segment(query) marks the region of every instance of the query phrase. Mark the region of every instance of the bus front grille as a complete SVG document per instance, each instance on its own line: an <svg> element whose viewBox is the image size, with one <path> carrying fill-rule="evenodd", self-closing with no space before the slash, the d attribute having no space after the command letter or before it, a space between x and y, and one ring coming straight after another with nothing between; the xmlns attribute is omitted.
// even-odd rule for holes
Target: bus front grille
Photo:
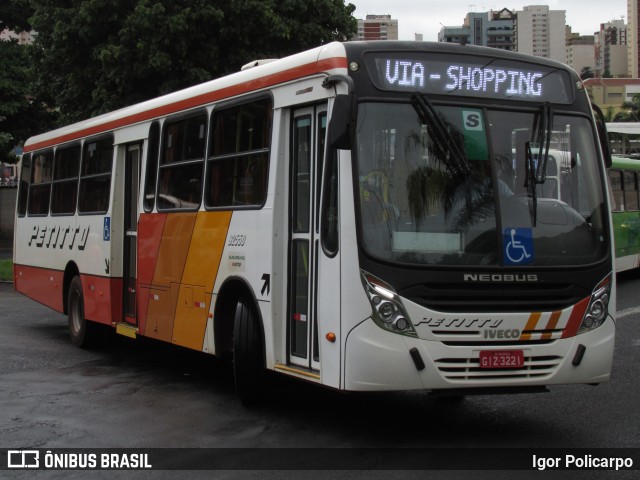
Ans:
<svg viewBox="0 0 640 480"><path fill-rule="evenodd" d="M524 365L519 368L486 369L480 368L479 362L479 358L443 358L435 361L439 372L446 379L453 382L459 382L470 381L477 382L503 380L534 379L541 379L551 376L557 369L562 361L562 357L545 355L547 356L528 356L524 358Z"/></svg>

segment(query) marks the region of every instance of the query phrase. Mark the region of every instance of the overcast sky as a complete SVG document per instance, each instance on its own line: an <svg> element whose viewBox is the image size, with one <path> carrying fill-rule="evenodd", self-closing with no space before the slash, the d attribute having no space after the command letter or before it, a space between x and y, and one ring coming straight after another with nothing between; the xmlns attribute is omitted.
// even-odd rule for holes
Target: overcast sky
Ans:
<svg viewBox="0 0 640 480"><path fill-rule="evenodd" d="M494 0L481 1L477 0L345 0L356 6L355 17L364 19L367 14L389 14L399 22L399 40L414 40L414 33L422 33L425 41L437 41L437 36L442 26L461 26L469 11L482 12L507 8L513 11L529 5L548 5L551 10L566 10L566 23L572 27L572 31L585 35L591 35L599 29L599 24L624 17L626 24L627 8L627 0L568 0L526 1L508 0L504 3Z"/></svg>

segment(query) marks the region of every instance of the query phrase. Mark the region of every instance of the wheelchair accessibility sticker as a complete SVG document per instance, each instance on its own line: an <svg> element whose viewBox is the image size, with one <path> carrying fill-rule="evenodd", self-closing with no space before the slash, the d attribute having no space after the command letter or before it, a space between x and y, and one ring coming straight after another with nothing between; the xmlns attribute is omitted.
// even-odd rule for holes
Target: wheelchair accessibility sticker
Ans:
<svg viewBox="0 0 640 480"><path fill-rule="evenodd" d="M531 228L506 228L503 232L503 242L504 264L509 265L522 265L532 263L534 259L533 238L533 233Z"/></svg>
<svg viewBox="0 0 640 480"><path fill-rule="evenodd" d="M110 225L110 217L104 217L103 230L103 241L110 241L111 228Z"/></svg>

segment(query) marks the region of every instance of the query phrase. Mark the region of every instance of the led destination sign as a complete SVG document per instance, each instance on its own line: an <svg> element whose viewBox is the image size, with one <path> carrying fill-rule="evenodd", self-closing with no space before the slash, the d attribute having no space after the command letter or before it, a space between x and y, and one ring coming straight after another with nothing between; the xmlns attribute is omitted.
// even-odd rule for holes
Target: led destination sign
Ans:
<svg viewBox="0 0 640 480"><path fill-rule="evenodd" d="M569 97L567 85L570 79L566 71L536 65L499 59L487 59L481 64L476 57L433 55L428 58L425 54L422 58L379 56L375 56L375 69L370 69L373 73L373 80L377 87L384 90L420 92L425 93L534 101L539 102L544 101L569 104L573 99Z"/></svg>

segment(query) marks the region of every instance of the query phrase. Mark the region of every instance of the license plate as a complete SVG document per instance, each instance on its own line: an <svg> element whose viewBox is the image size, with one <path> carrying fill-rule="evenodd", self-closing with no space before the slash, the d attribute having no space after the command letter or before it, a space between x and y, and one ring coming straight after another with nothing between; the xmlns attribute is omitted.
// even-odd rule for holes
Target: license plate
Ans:
<svg viewBox="0 0 640 480"><path fill-rule="evenodd" d="M479 358L480 368L485 369L497 369L516 368L520 368L524 366L524 355L522 350L509 350L507 351L480 351Z"/></svg>

